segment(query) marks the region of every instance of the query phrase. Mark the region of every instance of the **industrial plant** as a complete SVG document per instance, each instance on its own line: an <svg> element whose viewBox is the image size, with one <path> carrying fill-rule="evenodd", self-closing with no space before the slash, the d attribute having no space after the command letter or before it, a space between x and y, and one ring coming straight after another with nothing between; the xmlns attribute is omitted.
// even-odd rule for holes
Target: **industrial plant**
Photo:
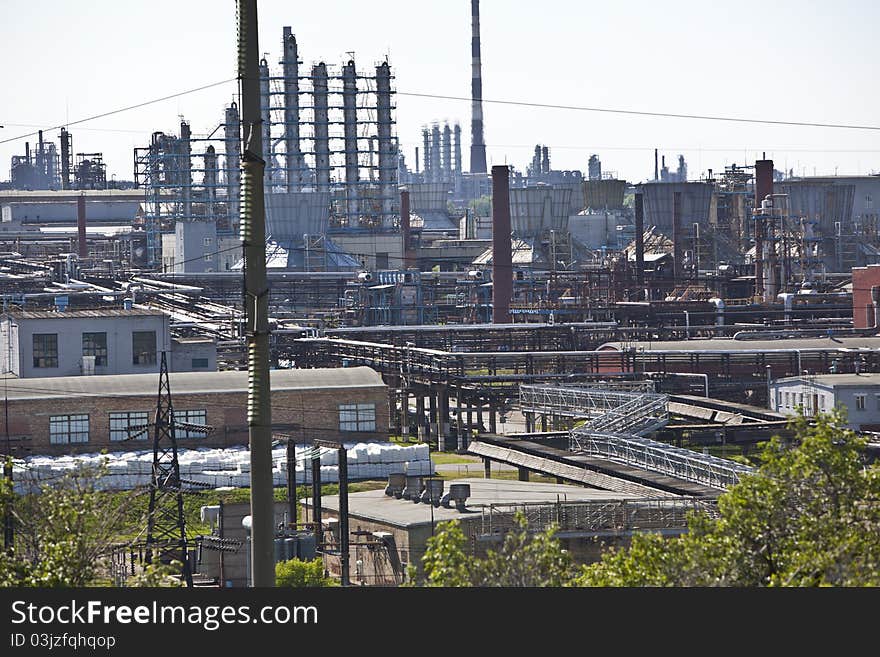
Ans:
<svg viewBox="0 0 880 657"><path fill-rule="evenodd" d="M584 564L643 530L684 533L689 509L715 510L717 497L755 468L745 464L756 445L788 431L788 419L846 406L851 427L878 444L880 414L880 176L798 176L768 156L696 171L681 153L658 146L644 164L654 175L629 181L615 171L614 155L596 148L584 157L582 170L553 168L554 144L536 143L531 157L498 164L487 158L493 128L483 92L479 0L471 0L471 100L469 117L411 116L421 133L398 135L396 70L379 51L332 60L329 53L301 51L292 25L270 26L279 39L258 59L257 97L234 96L210 117L180 117L175 133L156 131L131 153L128 180L108 178L100 138L68 126L27 140L0 186L0 336L7 391L6 453L13 455L12 478L23 493L58 474L58 459L76 460L108 449L117 457L105 489L151 488L149 524L139 542L114 544L110 565L115 585L125 585L150 554L181 557L188 585L231 587L258 585L251 559L261 520L244 505L203 505L204 533L189 536L175 505L180 495L225 486L249 488L258 480L250 462L223 456L254 446L253 363L266 365L273 488L287 488L288 500L269 509L275 561L322 558L327 573L345 585L397 586L407 581L438 521L459 518L477 550L499 543L519 507L542 529L558 515L566 549ZM462 478L453 478L429 457L448 453L471 458ZM348 481L379 482L373 489L349 493ZM253 209L264 208L265 228L253 232ZM503 489L492 483L504 472L516 474ZM176 484L164 486L148 472L167 474ZM259 337L267 342L266 359L254 354ZM339 491L322 496L321 483L339 483ZM262 166L262 183L249 167Z"/></svg>

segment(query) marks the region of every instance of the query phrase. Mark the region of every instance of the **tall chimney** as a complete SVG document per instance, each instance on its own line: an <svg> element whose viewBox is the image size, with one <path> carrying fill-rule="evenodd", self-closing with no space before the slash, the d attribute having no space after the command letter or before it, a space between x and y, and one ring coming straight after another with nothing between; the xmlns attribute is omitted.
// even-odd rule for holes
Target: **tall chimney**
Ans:
<svg viewBox="0 0 880 657"><path fill-rule="evenodd" d="M88 257L87 256L86 229L86 211L85 196L82 192L77 199L77 220L78 242L78 255L81 261Z"/></svg>
<svg viewBox="0 0 880 657"><path fill-rule="evenodd" d="M634 198L635 212L635 247L636 275L637 283L639 288L637 300L647 300L642 298L645 283L644 278L644 227L643 196L641 193L637 193Z"/></svg>
<svg viewBox="0 0 880 657"><path fill-rule="evenodd" d="M765 290L763 253L764 249L764 238L766 234L766 221L761 210L763 200L773 193L773 160L756 160L755 167L755 200L754 204L755 224L755 297L759 300L763 299Z"/></svg>
<svg viewBox="0 0 880 657"><path fill-rule="evenodd" d="M541 171L545 174L549 174L550 170L549 149L546 145L542 147L542 154Z"/></svg>
<svg viewBox="0 0 880 657"><path fill-rule="evenodd" d="M681 278L681 261L682 257L681 248L681 192L675 191L673 195L672 239L673 241L673 285L678 285Z"/></svg>
<svg viewBox="0 0 880 657"><path fill-rule="evenodd" d="M481 63L480 56L479 0L471 0L472 8L472 132L470 166L470 173L487 173L486 155L483 130L482 97Z"/></svg>
<svg viewBox="0 0 880 657"><path fill-rule="evenodd" d="M654 153L654 182L659 181L658 155L658 149L655 148Z"/></svg>
<svg viewBox="0 0 880 657"><path fill-rule="evenodd" d="M509 170L507 165L497 165L492 167L492 202L493 262L492 272L493 286L493 323L502 324L511 322L509 309L513 291L513 284L510 207L509 196Z"/></svg>

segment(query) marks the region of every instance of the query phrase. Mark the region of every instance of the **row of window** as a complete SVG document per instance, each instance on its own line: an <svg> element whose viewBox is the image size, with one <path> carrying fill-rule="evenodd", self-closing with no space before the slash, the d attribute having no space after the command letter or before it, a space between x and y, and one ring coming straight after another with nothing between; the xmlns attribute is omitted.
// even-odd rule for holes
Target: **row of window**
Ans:
<svg viewBox="0 0 880 657"><path fill-rule="evenodd" d="M33 334L33 345L32 351L34 368L57 368L59 355L58 342L58 333L49 334ZM156 364L156 331L132 331L132 365L138 365ZM82 334L82 356L95 357L95 367L108 366L107 332L88 332Z"/></svg>
<svg viewBox="0 0 880 657"><path fill-rule="evenodd" d="M119 442L127 440L148 440L151 435L151 415L145 411L126 411L124 412L110 412L109 417L109 437L111 442ZM64 444L87 443L89 439L89 414L84 414L50 416L50 444ZM375 403L339 404L339 430L353 432L374 432L376 428ZM175 410L176 438L181 439L205 437L206 433L196 427L207 425L207 410Z"/></svg>
<svg viewBox="0 0 880 657"><path fill-rule="evenodd" d="M780 407L790 408L803 407L809 411L813 410L824 411L826 400L825 396L813 392L811 400L809 394L807 397L807 405L805 406L804 393L798 393L777 391L777 406Z"/></svg>
<svg viewBox="0 0 880 657"><path fill-rule="evenodd" d="M119 442L127 440L148 440L151 435L151 418L149 413L144 411L131 411L129 412L113 412L109 414L110 442ZM74 415L50 416L50 444L66 444L87 443L89 439L89 414L78 414ZM208 413L204 410L183 410L174 412L175 424L197 425L206 426ZM206 433L193 427L178 427L175 432L176 437L180 439L205 437Z"/></svg>
<svg viewBox="0 0 880 657"><path fill-rule="evenodd" d="M777 406L789 408L804 407L804 393L798 393L777 391ZM805 408L809 411L824 411L826 408L826 396L821 394L812 393L812 401L808 395L807 400L808 404ZM867 407L867 394L854 394L854 409L849 410L865 411ZM880 410L880 394L875 395L876 410ZM808 405L811 400L813 405Z"/></svg>

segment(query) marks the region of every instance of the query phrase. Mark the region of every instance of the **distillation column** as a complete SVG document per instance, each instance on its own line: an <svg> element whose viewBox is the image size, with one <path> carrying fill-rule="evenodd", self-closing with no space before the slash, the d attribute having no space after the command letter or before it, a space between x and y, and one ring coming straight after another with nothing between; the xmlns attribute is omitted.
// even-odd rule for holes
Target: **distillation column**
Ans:
<svg viewBox="0 0 880 657"><path fill-rule="evenodd" d="M343 66L343 111L346 189L346 224L351 227L357 225L359 213L359 177L357 131L357 81L354 60L349 60L347 64Z"/></svg>
<svg viewBox="0 0 880 657"><path fill-rule="evenodd" d="M378 152L379 180L382 208L382 224L390 227L392 220L395 180L395 174L397 170L395 147L392 142L391 85L391 74L389 64L385 62L376 67L376 81Z"/></svg>
<svg viewBox="0 0 880 657"><path fill-rule="evenodd" d="M234 232L238 233L239 215L239 199L241 179L240 168L241 149L240 136L240 118L237 105L233 102L225 111L224 135L225 151L226 183L226 200L228 223L228 228Z"/></svg>
<svg viewBox="0 0 880 657"><path fill-rule="evenodd" d="M317 191L330 191L330 163L328 105L328 79L326 65L322 62L312 67L314 119L314 144L316 168Z"/></svg>
<svg viewBox="0 0 880 657"><path fill-rule="evenodd" d="M286 169L285 180L288 192L301 191L304 175L304 162L300 144L299 122L300 118L299 105L298 58L298 51L296 39L289 26L284 26L283 31L283 56L282 63L284 94L284 125L285 165Z"/></svg>

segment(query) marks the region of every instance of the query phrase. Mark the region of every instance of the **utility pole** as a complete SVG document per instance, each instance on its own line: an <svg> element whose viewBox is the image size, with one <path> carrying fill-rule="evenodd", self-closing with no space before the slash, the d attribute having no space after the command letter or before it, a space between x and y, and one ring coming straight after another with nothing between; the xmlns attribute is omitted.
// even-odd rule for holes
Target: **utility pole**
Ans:
<svg viewBox="0 0 880 657"><path fill-rule="evenodd" d="M268 284L266 275L265 252L264 162L263 158L257 8L257 0L238 0L238 74L241 93L243 142L241 165L240 228L244 254L244 304L245 308L249 383L248 396L248 417L251 477L251 580L254 587L272 587L275 582L274 553L274 506L271 445L271 416L269 374Z"/></svg>
<svg viewBox="0 0 880 657"><path fill-rule="evenodd" d="M6 374L4 372L4 402L6 454L4 460L4 476L8 483L10 495L13 490L13 474L11 442L9 432L8 396ZM4 548L7 554L12 554L14 549L14 522L11 498L5 506L4 513Z"/></svg>

